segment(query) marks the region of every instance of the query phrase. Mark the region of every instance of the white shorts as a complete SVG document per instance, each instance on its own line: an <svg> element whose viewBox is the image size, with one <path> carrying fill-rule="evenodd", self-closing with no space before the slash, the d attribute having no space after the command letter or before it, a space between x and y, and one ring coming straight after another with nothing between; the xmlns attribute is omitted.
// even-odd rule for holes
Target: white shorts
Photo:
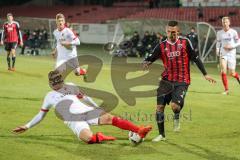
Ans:
<svg viewBox="0 0 240 160"><path fill-rule="evenodd" d="M99 117L85 121L66 121L64 122L73 132L77 137L79 139L81 131L84 129L86 129L90 130L90 125L98 125L99 123Z"/></svg>
<svg viewBox="0 0 240 160"><path fill-rule="evenodd" d="M78 58L77 57L67 60L59 60L56 62L55 69L56 69L62 73L63 72L67 72L71 70L74 70L75 73L79 73L80 68L79 65Z"/></svg>
<svg viewBox="0 0 240 160"><path fill-rule="evenodd" d="M227 64L227 68L233 70L235 70L236 66L236 55L234 54L225 54L227 55L222 55L222 57L221 58L225 60L226 60Z"/></svg>
<svg viewBox="0 0 240 160"><path fill-rule="evenodd" d="M87 129L90 130L89 124L85 121L66 121L68 122L64 122L73 132L77 137L79 140L80 133L83 129Z"/></svg>
<svg viewBox="0 0 240 160"><path fill-rule="evenodd" d="M71 121L67 121L63 122L73 131L73 133L78 137L78 139L80 134L83 129L89 129L90 131L90 125L98 125L99 123L99 117L102 115L103 111L101 108L97 108L91 107L79 101L76 103L75 103L71 106L70 107L70 112L73 114L81 114L81 120Z"/></svg>

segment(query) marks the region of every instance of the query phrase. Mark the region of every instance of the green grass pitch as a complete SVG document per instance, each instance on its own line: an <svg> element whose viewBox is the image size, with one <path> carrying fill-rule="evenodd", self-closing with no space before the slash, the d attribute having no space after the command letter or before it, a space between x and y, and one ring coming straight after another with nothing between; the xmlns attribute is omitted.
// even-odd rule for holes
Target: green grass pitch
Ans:
<svg viewBox="0 0 240 160"><path fill-rule="evenodd" d="M138 98L136 106L130 107L120 99L118 107L113 110L112 113L123 117L127 114L129 118L138 124L149 124L153 125L153 129L142 144L135 147L131 145L127 137L129 132L120 130L111 126L100 126L92 127L94 132L100 131L108 135L112 135L117 137L117 141L100 144L90 145L85 144L77 139L70 129L65 126L62 121L56 118L54 111L50 111L47 116L40 124L21 135L12 135L11 130L17 126L22 125L29 121L39 110L44 96L50 89L47 82L47 73L54 67L55 61L49 56L41 56L37 57L27 56L18 56L16 64L16 72L11 72L7 71L5 54L1 53L0 58L0 160L41 160L45 159L54 160L126 160L156 160L158 159L165 160L235 160L240 159L240 129L239 125L240 119L240 104L238 103L240 96L240 86L234 78L229 77L230 96L225 96L220 94L223 90L220 76L215 64L206 65L208 72L217 80L217 84L211 85L205 80L195 65L191 67L192 82L189 88L182 113L183 117L181 120L181 133L173 133L173 123L171 117L172 112L169 106L166 109L166 113L169 117L166 122L166 129L167 141L156 143L151 142L151 139L155 137L158 133L153 115L155 111L155 97L147 98ZM93 88L110 92L116 95L112 85L110 74L110 69L111 57L107 54L103 52L101 47L88 45L80 47L79 54L93 54L105 61L101 72L94 83L85 83L82 79L71 74L67 80L86 87ZM133 58L132 61L142 61Z"/></svg>

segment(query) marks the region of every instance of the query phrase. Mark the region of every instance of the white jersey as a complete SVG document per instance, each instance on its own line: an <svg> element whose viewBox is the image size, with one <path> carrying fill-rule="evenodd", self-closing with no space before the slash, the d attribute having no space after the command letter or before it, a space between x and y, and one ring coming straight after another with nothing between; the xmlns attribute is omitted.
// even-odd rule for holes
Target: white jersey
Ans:
<svg viewBox="0 0 240 160"><path fill-rule="evenodd" d="M71 106L70 107L70 112L74 114L87 112L88 111L92 110L92 106L94 105L89 106L89 104L85 102L84 103L84 99L82 99L84 95L85 94L81 93L76 85L68 83L69 84L65 85L60 89L56 91L55 90L48 92L44 99L41 109L43 111L48 111L51 107L55 108L59 102L66 100L71 100L72 102ZM80 96L81 98L78 97Z"/></svg>
<svg viewBox="0 0 240 160"><path fill-rule="evenodd" d="M59 29L54 30L53 34L55 38L56 42L57 56L57 67L63 63L69 60L70 59L77 57L77 50L76 45L79 45L80 43L79 39L78 38L73 32L70 28L65 27L65 28L60 31L61 30L57 30ZM72 44L72 48L70 49L65 48L61 43L63 41L67 41L71 43Z"/></svg>
<svg viewBox="0 0 240 160"><path fill-rule="evenodd" d="M48 92L44 99L44 101L41 107L41 111L29 122L25 125L28 129L38 124L46 115L49 109L52 107L56 108L60 102L66 100L71 101L69 108L70 118L68 112L67 115L68 115L65 120L64 118L64 123L76 134L79 139L80 135L80 134L83 129L87 129L90 130L89 124L90 125L98 125L99 119L103 112L103 110L99 108L94 108L99 106L89 97L80 92L76 85L67 83L69 84L63 86L62 88L57 91L52 91ZM76 119L72 119L72 114L76 114L75 118ZM77 115L78 114L82 114L81 116Z"/></svg>
<svg viewBox="0 0 240 160"><path fill-rule="evenodd" d="M225 32L224 30L221 30L217 32L217 49L220 49L220 52L222 56L229 55L234 56L235 58L236 54L236 50L235 46L236 47L239 42L239 39L237 31L231 28L229 30ZM230 45L234 47L234 49L230 50L231 51L226 51L223 47L227 45Z"/></svg>

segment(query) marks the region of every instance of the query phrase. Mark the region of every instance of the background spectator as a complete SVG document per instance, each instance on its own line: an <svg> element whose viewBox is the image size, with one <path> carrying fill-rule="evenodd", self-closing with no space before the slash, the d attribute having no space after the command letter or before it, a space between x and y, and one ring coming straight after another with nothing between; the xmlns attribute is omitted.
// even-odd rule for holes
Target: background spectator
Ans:
<svg viewBox="0 0 240 160"><path fill-rule="evenodd" d="M203 8L200 2L199 5L197 9L198 17L200 19L202 19L204 17L203 14Z"/></svg>
<svg viewBox="0 0 240 160"><path fill-rule="evenodd" d="M196 28L192 27L190 32L191 33L187 34L187 37L191 42L195 51L198 51L198 36L196 32L195 33L195 29Z"/></svg>
<svg viewBox="0 0 240 160"><path fill-rule="evenodd" d="M30 49L30 51L28 51L28 53L34 55L38 55L39 53L39 49L43 49L48 48L49 44L48 39L48 33L46 29L42 26L41 29L36 28L32 31L28 30L24 30L23 37L24 44L23 46L20 54L24 54L26 48Z"/></svg>

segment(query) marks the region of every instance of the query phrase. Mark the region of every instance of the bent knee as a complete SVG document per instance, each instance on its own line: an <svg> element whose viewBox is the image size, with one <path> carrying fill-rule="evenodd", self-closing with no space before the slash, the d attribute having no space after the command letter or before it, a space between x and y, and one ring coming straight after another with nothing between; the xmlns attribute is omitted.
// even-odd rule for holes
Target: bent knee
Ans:
<svg viewBox="0 0 240 160"><path fill-rule="evenodd" d="M112 124L113 115L112 117L112 115L108 113L104 113L99 119L99 123L102 124Z"/></svg>
<svg viewBox="0 0 240 160"><path fill-rule="evenodd" d="M228 74L233 77L237 74L236 73L232 71Z"/></svg>
<svg viewBox="0 0 240 160"><path fill-rule="evenodd" d="M174 113L180 112L181 108L181 106L175 103L171 103L171 107Z"/></svg>
<svg viewBox="0 0 240 160"><path fill-rule="evenodd" d="M92 139L93 133L92 134L91 130L87 129L83 129L80 133L79 135L79 139L85 142L86 143L87 143Z"/></svg>
<svg viewBox="0 0 240 160"><path fill-rule="evenodd" d="M163 105L157 105L156 110L158 112L164 112L165 106Z"/></svg>

